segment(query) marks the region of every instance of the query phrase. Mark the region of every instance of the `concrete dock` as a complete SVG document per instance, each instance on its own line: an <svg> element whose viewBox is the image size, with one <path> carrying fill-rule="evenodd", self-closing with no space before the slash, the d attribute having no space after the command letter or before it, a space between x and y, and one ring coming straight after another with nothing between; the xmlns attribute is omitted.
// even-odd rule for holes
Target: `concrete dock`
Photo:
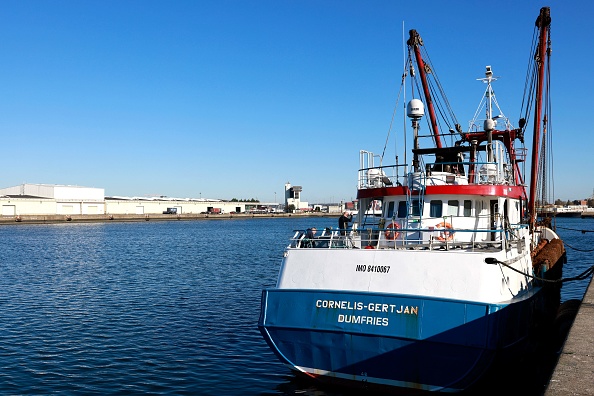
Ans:
<svg viewBox="0 0 594 396"><path fill-rule="evenodd" d="M594 395L594 284L591 279L573 324L568 334L557 364L544 394L548 396L587 395Z"/></svg>
<svg viewBox="0 0 594 396"><path fill-rule="evenodd" d="M314 218L323 217L339 217L340 213L309 212L303 213L289 213L273 212L275 213L251 214L253 213L197 214L110 214L86 215L30 215L8 216L0 216L0 225L37 224L74 223L86 223L109 222L111 221L118 222L159 221L188 220L213 220L234 219L257 218L310 217Z"/></svg>

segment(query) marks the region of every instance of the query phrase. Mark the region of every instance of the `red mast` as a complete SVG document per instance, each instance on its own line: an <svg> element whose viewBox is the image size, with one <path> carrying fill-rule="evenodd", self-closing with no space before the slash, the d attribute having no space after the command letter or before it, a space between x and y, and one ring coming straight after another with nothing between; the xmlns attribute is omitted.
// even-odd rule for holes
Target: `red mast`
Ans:
<svg viewBox="0 0 594 396"><path fill-rule="evenodd" d="M426 100L426 104L429 111L429 114L436 146L438 148L442 148L435 112L427 81L426 72L426 67L420 52L420 47L423 43L421 37L415 29L409 31L410 36L408 42L407 41L408 46L413 48L415 55L416 61L419 71Z"/></svg>
<svg viewBox="0 0 594 396"><path fill-rule="evenodd" d="M539 43L535 57L536 64L538 69L537 74L538 78L537 82L535 112L532 152L531 176L528 209L530 218L528 223L533 230L536 223L536 198L537 180L539 172L539 162L540 136L541 132L540 130L543 102L543 89L545 77L545 64L548 60L547 55L547 42L551 20L549 7L544 7L540 9L540 14L536 21L536 25L540 30Z"/></svg>

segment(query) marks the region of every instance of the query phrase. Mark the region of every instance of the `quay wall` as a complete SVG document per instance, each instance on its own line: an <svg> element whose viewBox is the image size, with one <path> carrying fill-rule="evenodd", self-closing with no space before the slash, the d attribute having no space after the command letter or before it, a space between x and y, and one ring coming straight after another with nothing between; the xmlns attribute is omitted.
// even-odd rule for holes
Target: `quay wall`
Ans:
<svg viewBox="0 0 594 396"><path fill-rule="evenodd" d="M213 200L178 200L108 199L88 199L84 200L72 199L34 197L13 197L0 197L1 217L46 216L86 215L90 216L99 215L146 215L161 214L169 208L176 208L178 214L199 214L207 212L218 211L225 213L243 213L257 205L259 203L241 202L233 202Z"/></svg>
<svg viewBox="0 0 594 396"><path fill-rule="evenodd" d="M115 221L124 222L147 221L167 221L231 219L254 218L274 218L307 217L338 217L339 213L333 214L314 212L309 213L272 213L262 214L240 213L233 214L229 213L225 214L144 214L140 215L134 214L109 214L87 215L34 215L0 216L0 225L35 224L66 223L68 222L77 223L106 222Z"/></svg>
<svg viewBox="0 0 594 396"><path fill-rule="evenodd" d="M594 284L591 277L590 282L568 335L559 357L557 364L544 394L546 396L585 395L594 395L594 339L593 335L594 323Z"/></svg>

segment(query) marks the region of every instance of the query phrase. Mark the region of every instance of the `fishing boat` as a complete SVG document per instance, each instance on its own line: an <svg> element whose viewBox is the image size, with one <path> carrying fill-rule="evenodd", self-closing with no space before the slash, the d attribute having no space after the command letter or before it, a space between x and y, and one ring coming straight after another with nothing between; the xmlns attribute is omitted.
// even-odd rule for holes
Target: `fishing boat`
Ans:
<svg viewBox="0 0 594 396"><path fill-rule="evenodd" d="M551 109L547 106L550 12L547 6L541 10L536 23L535 61L529 71L534 89L527 89L529 105L517 128L501 113L491 85L497 80L489 65L481 81L486 84L481 106L466 133L456 122L443 134L434 104L438 102L430 93L438 91L430 85L435 72L422 53L424 45L418 31L410 30L406 79L420 79L419 94L407 104L407 115L412 120L412 160L385 166L383 157L361 150L357 192L358 214L347 232L326 228L313 244L303 243L306 233L297 229L284 253L276 286L263 290L258 329L278 358L294 371L315 379L418 391L460 392L472 386L497 363L521 352L533 333L554 315L558 301L547 280L560 278L565 258L565 247L551 225L540 223L535 208L543 203L549 151L546 145L547 120ZM527 150L523 145L533 110L533 132L531 164L527 162ZM429 114L427 135L419 134L426 107ZM368 211L379 204L382 211Z"/></svg>

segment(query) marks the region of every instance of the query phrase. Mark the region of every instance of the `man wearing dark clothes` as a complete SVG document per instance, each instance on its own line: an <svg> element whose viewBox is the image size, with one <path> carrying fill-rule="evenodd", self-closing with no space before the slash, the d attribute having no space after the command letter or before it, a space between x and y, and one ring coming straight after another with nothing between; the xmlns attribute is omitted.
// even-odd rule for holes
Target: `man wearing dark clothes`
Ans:
<svg viewBox="0 0 594 396"><path fill-rule="evenodd" d="M352 221L352 215L350 215L348 211L345 211L341 216L339 219L339 227L341 234L342 235L346 235L346 230L348 227L348 223Z"/></svg>

